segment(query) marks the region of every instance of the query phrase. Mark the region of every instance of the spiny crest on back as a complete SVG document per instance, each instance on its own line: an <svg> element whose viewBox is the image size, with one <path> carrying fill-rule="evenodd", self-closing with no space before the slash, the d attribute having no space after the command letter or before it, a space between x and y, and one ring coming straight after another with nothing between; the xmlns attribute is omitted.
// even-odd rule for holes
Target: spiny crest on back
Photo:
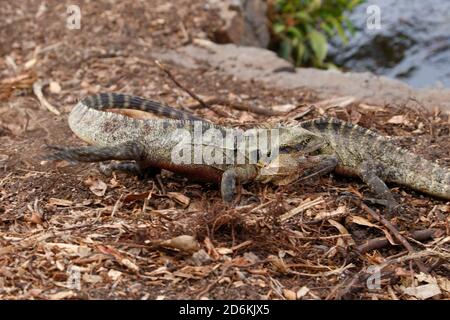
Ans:
<svg viewBox="0 0 450 320"><path fill-rule="evenodd" d="M363 135L367 135L371 136L375 138L380 137L380 135L373 131L369 129L364 128L358 125L335 118L322 117L312 120L308 120L301 122L301 126L307 129L314 127L321 131L326 129L341 133L342 134L346 134L353 131L354 133L355 131Z"/></svg>

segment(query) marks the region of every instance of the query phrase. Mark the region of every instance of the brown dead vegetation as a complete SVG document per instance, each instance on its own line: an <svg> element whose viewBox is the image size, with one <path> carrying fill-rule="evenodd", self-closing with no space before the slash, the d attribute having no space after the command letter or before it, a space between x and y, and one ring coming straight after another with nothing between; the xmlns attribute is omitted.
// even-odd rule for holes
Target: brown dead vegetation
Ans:
<svg viewBox="0 0 450 320"><path fill-rule="evenodd" d="M193 71L174 65L167 66L178 81L208 102L216 102L213 110L203 108L160 70L151 57L152 48L173 48L182 45L191 38L208 36L218 22L214 13L204 9L203 1L155 1L119 2L114 7L105 1L83 2L82 31L64 29L66 4L60 1L2 3L2 16L7 17L0 25L0 299L181 299L185 298L234 299L450 299L449 231L449 203L393 186L393 190L406 208L402 215L387 217L395 232L375 217L385 214L384 208L369 204L372 215L364 206L348 200L348 195L358 199L370 198L371 194L360 181L331 175L278 188L268 185L252 184L241 187L238 207L230 208L223 205L216 186L191 182L165 171L160 178L143 181L121 173L107 178L98 172L96 165L76 165L42 162L43 144L79 144L66 124L67 114L75 102L84 95L104 91L126 92L153 98L174 106L189 109L217 123L248 126L268 120L267 116L241 110L247 105L253 110L271 108L279 113L270 120L307 119L324 115L337 117L399 138L400 144L429 159L438 159L443 166L450 166L450 118L438 111L425 111L420 107L409 109L394 105L373 106L346 96L319 102L314 92L269 89L257 81L241 83L207 68ZM383 267L380 288L368 290L367 283L373 265ZM56 116L32 91L37 79L46 83L41 89L47 102L62 114ZM75 284L79 275L80 287Z"/></svg>

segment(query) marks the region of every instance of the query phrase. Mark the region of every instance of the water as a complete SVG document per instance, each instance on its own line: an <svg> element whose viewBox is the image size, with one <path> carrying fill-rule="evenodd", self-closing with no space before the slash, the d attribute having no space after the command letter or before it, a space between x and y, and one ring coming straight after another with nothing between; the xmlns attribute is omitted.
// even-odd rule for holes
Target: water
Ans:
<svg viewBox="0 0 450 320"><path fill-rule="evenodd" d="M450 0L369 0L358 8L349 16L358 30L350 39L349 43L343 47L333 48L330 52L336 64L353 71L369 71L382 75L402 80L417 88L437 86L450 87ZM377 30L368 30L366 26L368 17L366 10L369 5L377 5L381 10L381 28Z"/></svg>

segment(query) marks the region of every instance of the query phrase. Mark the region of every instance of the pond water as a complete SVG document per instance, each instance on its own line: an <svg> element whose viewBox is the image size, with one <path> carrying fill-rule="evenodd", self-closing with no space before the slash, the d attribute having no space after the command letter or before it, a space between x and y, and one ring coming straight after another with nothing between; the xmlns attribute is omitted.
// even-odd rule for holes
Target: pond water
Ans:
<svg viewBox="0 0 450 320"><path fill-rule="evenodd" d="M382 75L403 80L413 86L418 88L436 86L450 87L450 0L369 0L358 8L349 16L357 29L347 45L331 48L330 53L335 63L341 66L346 70L359 71L369 71ZM369 5L379 6L381 21L379 29L367 29L367 22L371 21L366 10Z"/></svg>

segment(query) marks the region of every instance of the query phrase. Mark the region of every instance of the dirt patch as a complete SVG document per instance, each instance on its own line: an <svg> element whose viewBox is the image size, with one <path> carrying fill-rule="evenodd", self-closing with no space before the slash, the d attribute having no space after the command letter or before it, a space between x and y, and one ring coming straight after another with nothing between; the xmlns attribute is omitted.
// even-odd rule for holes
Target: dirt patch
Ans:
<svg viewBox="0 0 450 320"><path fill-rule="evenodd" d="M9 17L0 23L0 76L2 80L0 110L0 297L4 299L30 299L95 298L118 299L148 298L185 299L206 297L212 299L281 299L295 297L309 299L342 298L381 299L412 298L405 288L436 282L442 292L436 297L448 298L449 267L448 262L448 223L449 203L393 186L394 193L405 207L405 213L389 218L399 231L408 234L418 230L433 229L434 240L410 241L416 251L424 255L420 261L429 269L429 278L420 277L418 266L409 263L407 251L401 246L386 245L366 253L356 250L367 240L385 236L382 226L359 207L348 202L344 196L371 198L371 192L358 180L331 175L278 188L270 185L250 184L241 188L239 207L230 208L223 205L216 185L194 183L180 176L164 172L160 178L142 180L122 174L106 177L99 173L96 165L71 165L43 161L44 144L80 145L67 124L67 114L76 101L85 95L102 91L127 92L159 100L174 106L189 108L201 116L222 124L237 126L250 126L269 119L220 104L219 109L229 114L226 118L198 107L196 102L176 86L157 68L151 57L152 51L183 46L190 38L207 37L220 23L215 13L205 9L203 1L117 2L114 7L106 1L82 2L82 31L65 29L66 4L59 1L46 1L45 8L33 1L12 2L2 5L2 16ZM450 166L449 116L424 110L354 102L335 108L336 102L319 100L315 92L274 89L258 81L241 81L221 73L207 65L194 70L184 68L180 64L168 66L178 80L203 97L227 99L237 104L280 108L288 103L295 107L290 112L269 120L282 122L302 113L302 120L326 115L357 123L385 134L400 136L399 144L429 159L438 159L443 166ZM59 84L44 89L45 96L62 114L56 115L40 105L32 93L30 78L37 78ZM386 263L380 289L368 290L364 276L368 266ZM174 246L164 242L187 234L196 238ZM383 206L369 205L376 211L385 213ZM335 213L334 219L319 218L326 213ZM196 252L185 250L185 245L194 245ZM285 218L289 211L293 218Z"/></svg>

